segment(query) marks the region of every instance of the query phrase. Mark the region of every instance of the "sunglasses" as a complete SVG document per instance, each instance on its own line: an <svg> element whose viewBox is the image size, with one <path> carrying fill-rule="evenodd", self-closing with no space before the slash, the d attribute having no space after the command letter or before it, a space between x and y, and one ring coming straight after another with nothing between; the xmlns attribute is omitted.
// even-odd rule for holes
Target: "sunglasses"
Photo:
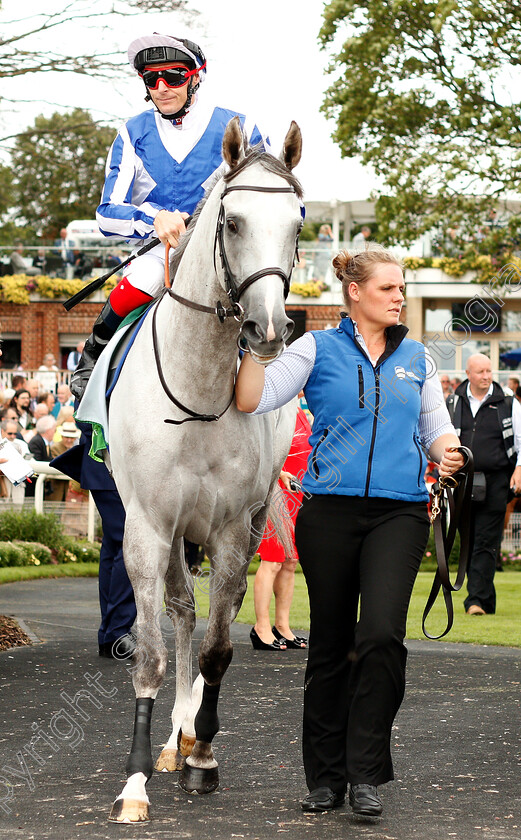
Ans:
<svg viewBox="0 0 521 840"><path fill-rule="evenodd" d="M140 74L147 88L152 90L156 90L161 80L169 87L174 88L180 87L188 83L189 79L193 76L198 73L201 68L197 68L193 70L189 70L184 67L156 70L145 70Z"/></svg>

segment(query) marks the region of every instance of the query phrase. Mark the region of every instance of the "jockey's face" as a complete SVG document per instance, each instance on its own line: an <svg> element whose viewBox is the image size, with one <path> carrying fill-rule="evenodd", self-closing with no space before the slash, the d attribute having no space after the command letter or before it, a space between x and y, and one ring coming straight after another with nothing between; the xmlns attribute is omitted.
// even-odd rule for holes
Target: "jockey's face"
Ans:
<svg viewBox="0 0 521 840"><path fill-rule="evenodd" d="M188 78L185 84L179 87L169 87L164 81L160 79L158 85L155 89L148 88L149 94L154 104L161 113L168 115L174 114L181 110L187 101L188 91ZM152 66L145 69L158 70L177 68L189 69L180 62L169 62ZM196 74L192 77L194 86L199 82L199 74Z"/></svg>

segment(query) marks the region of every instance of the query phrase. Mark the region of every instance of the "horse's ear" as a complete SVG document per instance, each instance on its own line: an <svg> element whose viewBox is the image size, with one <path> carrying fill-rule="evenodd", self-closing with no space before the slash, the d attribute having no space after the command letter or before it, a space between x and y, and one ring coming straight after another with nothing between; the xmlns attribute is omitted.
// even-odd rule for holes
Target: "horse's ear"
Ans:
<svg viewBox="0 0 521 840"><path fill-rule="evenodd" d="M245 155L245 140L241 126L239 117L236 116L231 119L226 128L223 140L223 145L222 150L224 159L232 169L238 165Z"/></svg>
<svg viewBox="0 0 521 840"><path fill-rule="evenodd" d="M287 169L291 171L300 162L302 151L302 137L300 128L296 122L292 121L284 141L282 152L279 159L283 162Z"/></svg>

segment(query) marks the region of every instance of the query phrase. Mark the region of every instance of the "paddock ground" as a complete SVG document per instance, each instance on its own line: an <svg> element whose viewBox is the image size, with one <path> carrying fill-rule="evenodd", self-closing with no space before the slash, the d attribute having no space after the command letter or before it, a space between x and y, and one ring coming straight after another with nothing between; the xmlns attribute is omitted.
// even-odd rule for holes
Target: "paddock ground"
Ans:
<svg viewBox="0 0 521 840"><path fill-rule="evenodd" d="M0 614L17 616L34 635L36 644L0 652L0 840L108 840L112 838L222 840L286 837L290 840L369 838L379 840L474 840L477 836L497 840L521 838L521 652L516 649L418 641L409 642L408 683L406 697L395 726L393 741L396 781L381 788L385 815L378 821L356 820L348 806L316 817L304 816L297 803L306 790L300 758L300 726L305 652L289 651L278 655L253 651L248 636L249 626L233 625L234 657L222 688L220 708L221 730L214 743L220 767L220 790L206 797L188 796L177 787L175 774L154 774L148 785L153 820L149 823L130 826L107 823L111 802L123 787L125 762L130 745L134 698L127 667L97 656L96 630L99 619L96 579L31 580L0 587ZM155 704L152 734L156 754L167 736L174 689L174 664L171 656L168 675ZM75 709L66 703L83 689L83 699ZM52 737L57 751L46 745L42 734L60 732ZM32 756L27 750L36 731L41 736ZM204 623L196 630L195 647L204 629ZM87 693L97 698L97 706L88 700Z"/></svg>

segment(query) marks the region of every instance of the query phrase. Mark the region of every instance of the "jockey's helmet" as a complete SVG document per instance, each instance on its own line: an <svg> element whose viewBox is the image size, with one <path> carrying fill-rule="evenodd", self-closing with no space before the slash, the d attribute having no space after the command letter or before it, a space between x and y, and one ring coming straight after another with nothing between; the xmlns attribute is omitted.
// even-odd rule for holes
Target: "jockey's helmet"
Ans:
<svg viewBox="0 0 521 840"><path fill-rule="evenodd" d="M206 59L200 47L190 40L157 33L150 35L142 36L134 40L128 48L128 58L131 66L139 75L147 67L170 62L182 62L190 69L197 70L202 82L206 73Z"/></svg>

